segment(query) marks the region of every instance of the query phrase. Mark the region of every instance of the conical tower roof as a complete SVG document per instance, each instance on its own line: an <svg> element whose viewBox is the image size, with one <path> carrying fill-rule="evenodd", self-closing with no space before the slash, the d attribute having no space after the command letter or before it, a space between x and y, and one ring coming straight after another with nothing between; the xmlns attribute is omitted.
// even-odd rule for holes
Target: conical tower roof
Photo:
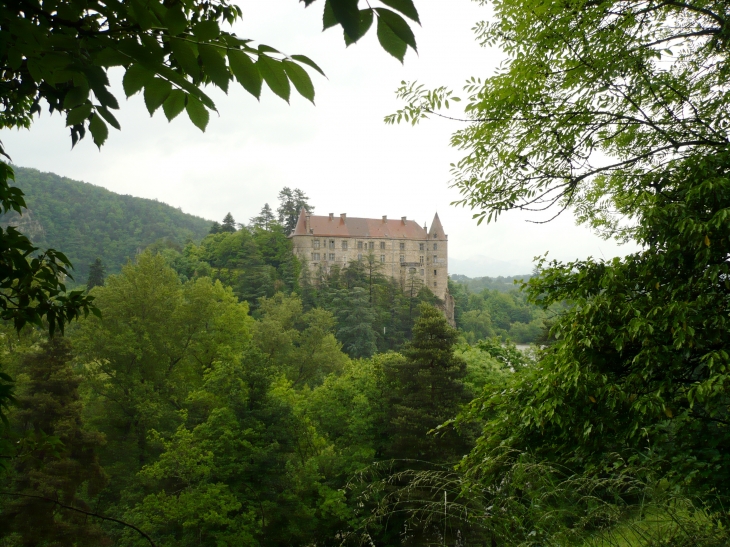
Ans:
<svg viewBox="0 0 730 547"><path fill-rule="evenodd" d="M446 235L443 228L439 218L438 213L436 213L432 222L430 229L428 233L430 239L442 240L446 240Z"/></svg>
<svg viewBox="0 0 730 547"><path fill-rule="evenodd" d="M290 236L297 235L307 235L307 219L308 213L303 206L300 211L296 225Z"/></svg>

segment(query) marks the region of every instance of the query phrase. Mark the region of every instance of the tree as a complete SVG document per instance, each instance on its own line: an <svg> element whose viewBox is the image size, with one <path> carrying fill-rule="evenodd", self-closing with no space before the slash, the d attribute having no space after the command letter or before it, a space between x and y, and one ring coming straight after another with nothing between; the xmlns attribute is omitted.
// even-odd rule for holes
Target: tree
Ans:
<svg viewBox="0 0 730 547"><path fill-rule="evenodd" d="M292 85L303 96L313 102L315 89L303 65L324 74L314 61L303 55L286 55L265 44L253 48L252 42L220 29L221 24L231 24L241 17L241 9L225 0L164 3L158 0L111 3L81 0L35 4L13 2L0 4L0 62L4 68L0 88L0 128L28 128L44 102L51 111L65 115L73 145L88 131L99 148L108 138L108 124L117 129L121 127L112 112L120 106L110 87L107 71L114 66L124 68L123 87L126 97L142 92L150 115L161 108L169 121L185 110L193 124L204 131L215 104L201 89L210 83L226 91L235 78L245 90L259 99L264 81L277 96L289 101ZM62 280L73 266L63 253L50 249L28 260L38 249L17 229L10 227L0 233L0 318L13 321L18 330L28 322L39 325L45 320L50 332L93 310L92 297L75 290L67 294ZM359 40L377 19L378 37L383 48L402 62L407 48L417 49L413 32L400 14L384 7L371 7L361 10L349 0L331 0L325 4L323 23L325 29L341 25L348 45ZM11 166L0 160L0 214L12 210L20 214L25 205L22 192L8 184L14 177ZM394 9L417 23L420 18L411 0L398 1ZM0 145L0 155L8 157ZM306 7L316 0L306 0Z"/></svg>
<svg viewBox="0 0 730 547"><path fill-rule="evenodd" d="M286 234L290 234L295 228L300 212L302 208L311 213L314 211L314 207L308 204L308 198L301 190L297 189L292 190L285 186L279 193L278 197L280 204L277 210L279 223L284 227Z"/></svg>
<svg viewBox="0 0 730 547"><path fill-rule="evenodd" d="M495 22L479 24L477 38L484 44L501 46L509 60L497 74L483 80L471 79L465 87L468 98L465 110L468 126L452 135L452 145L466 153L453 169L454 181L464 197L460 203L472 207L478 220L494 220L500 213L511 209L540 210L550 207L575 207L579 218L608 235L630 237L636 227L623 221L624 216L637 216L654 195L664 190L666 178L654 176L659 171L669 174L700 157L728 148L728 126L723 122L730 114L726 67L730 46L726 33L729 14L726 3L718 0L693 0L689 2L662 2L635 0L613 0L599 3L571 2L544 4L536 0L501 0L494 3ZM405 84L398 92L409 104L386 121L408 120L415 123L454 101L450 91L444 88L428 91L418 84Z"/></svg>
<svg viewBox="0 0 730 547"><path fill-rule="evenodd" d="M236 232L236 225L235 221L230 212L224 217L222 222L220 232L226 232L231 233Z"/></svg>
<svg viewBox="0 0 730 547"><path fill-rule="evenodd" d="M97 451L104 443L104 436L85 427L82 417L82 407L78 390L81 378L71 367L72 354L67 339L56 337L41 346L40 350L28 355L23 359L22 368L28 378L26 390L17 398L17 409L12 420L22 438L22 446L11 461L10 492L4 492L0 508L0 537L18 534L22 545L65 545L72 536L76 545L94 546L104 542L105 535L96 522L92 522L83 514L58 507L53 501L90 512L94 498L106 484L106 476L97 459Z"/></svg>
<svg viewBox="0 0 730 547"><path fill-rule="evenodd" d="M262 229L268 231L271 227L274 222L276 222L276 218L273 212L268 203L265 203L258 216L252 217L249 221L252 227Z"/></svg>
<svg viewBox="0 0 730 547"><path fill-rule="evenodd" d="M463 383L466 373L466 362L453 353L459 335L456 330L449 326L442 312L429 304L420 304L419 309L420 314L413 327L413 338L402 351L405 359L386 368L385 375L389 388L389 419L388 433L391 442L386 454L393 458L406 458L438 463L457 461L470 450L470 442L451 429L446 429L436 434L428 434L457 414L470 399Z"/></svg>
<svg viewBox="0 0 730 547"><path fill-rule="evenodd" d="M98 258L90 265L89 272L87 283L87 291L89 291L93 288L97 286L103 286L104 284L105 269L103 264L100 258Z"/></svg>
<svg viewBox="0 0 730 547"><path fill-rule="evenodd" d="M214 221L211 226L209 232L209 234L217 234L221 232L222 230L221 224L216 221Z"/></svg>

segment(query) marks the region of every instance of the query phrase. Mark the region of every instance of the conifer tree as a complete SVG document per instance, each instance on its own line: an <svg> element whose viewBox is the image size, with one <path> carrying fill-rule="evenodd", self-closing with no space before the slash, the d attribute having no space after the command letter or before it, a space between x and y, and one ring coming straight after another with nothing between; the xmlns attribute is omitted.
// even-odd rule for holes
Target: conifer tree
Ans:
<svg viewBox="0 0 730 547"><path fill-rule="evenodd" d="M210 234L216 234L221 232L221 224L216 221L214 221L211 226L209 233Z"/></svg>
<svg viewBox="0 0 730 547"><path fill-rule="evenodd" d="M93 288L97 286L103 286L105 277L105 268L100 258L96 258L94 262L90 265L88 278L87 283L87 291L89 291Z"/></svg>
<svg viewBox="0 0 730 547"><path fill-rule="evenodd" d="M455 416L463 405L470 400L469 394L462 381L466 374L466 362L454 354L454 347L458 338L458 332L449 326L443 313L433 306L424 303L419 306L420 315L414 324L412 341L402 350L405 360L386 367L385 372L390 391L388 418L388 431L391 442L386 452L389 457L415 459L441 463L457 460L469 451L469 442L450 428L436 435L427 433Z"/></svg>
<svg viewBox="0 0 730 547"><path fill-rule="evenodd" d="M257 228L265 230L270 230L272 225L276 222L276 216L271 208L268 203L265 203L258 216L252 217L249 222L252 228Z"/></svg>
<svg viewBox="0 0 730 547"><path fill-rule="evenodd" d="M104 535L98 524L81 513L62 508L60 504L92 512L89 502L105 484L106 477L97 459L97 449L104 444L104 435L86 429L82 421L82 404L77 390L81 380L69 365L72 358L69 344L65 339L57 337L43 345L40 352L28 355L24 360L23 369L29 378L27 390L17 398L19 409L12 418L24 440L24 445L14 459L10 475L10 486L5 488L14 494L3 496L0 514L0 538L13 534L21 540L17 545L59 547L64 545L93 546L103 544Z"/></svg>
<svg viewBox="0 0 730 547"><path fill-rule="evenodd" d="M235 221L230 212L224 217L222 222L220 232L227 232L231 233L236 232L236 225Z"/></svg>
<svg viewBox="0 0 730 547"><path fill-rule="evenodd" d="M295 228L301 209L303 208L312 214L315 208L308 203L309 198L299 189L291 189L285 186L280 192L278 196L280 204L277 210L279 223L284 226L286 234L290 234Z"/></svg>

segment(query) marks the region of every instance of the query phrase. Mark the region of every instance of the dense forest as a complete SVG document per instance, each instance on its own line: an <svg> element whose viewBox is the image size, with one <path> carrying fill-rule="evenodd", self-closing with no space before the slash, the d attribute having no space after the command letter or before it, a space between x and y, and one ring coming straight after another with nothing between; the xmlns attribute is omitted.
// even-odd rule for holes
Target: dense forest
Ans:
<svg viewBox="0 0 730 547"><path fill-rule="evenodd" d="M210 221L184 213L168 205L152 200L117 194L97 186L29 168L15 167L15 185L23 191L28 208L20 218L15 212L0 216L0 226L16 225L29 235L34 244L43 249L50 248L62 250L74 265L73 275L76 283L86 283L90 266L97 258L101 259L108 272L117 274L128 259L158 240L167 240L182 246L189 240L199 241L209 230Z"/></svg>

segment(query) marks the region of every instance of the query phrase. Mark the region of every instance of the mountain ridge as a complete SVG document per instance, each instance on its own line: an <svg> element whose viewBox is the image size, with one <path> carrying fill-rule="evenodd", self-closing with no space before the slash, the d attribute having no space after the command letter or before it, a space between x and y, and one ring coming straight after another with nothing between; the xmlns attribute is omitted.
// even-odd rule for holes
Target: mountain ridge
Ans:
<svg viewBox="0 0 730 547"><path fill-rule="evenodd" d="M85 283L89 266L97 257L102 259L108 273L115 273L140 250L157 241L166 240L176 246L182 246L189 240L198 241L208 233L212 221L188 213L156 200L119 194L99 186L31 168L14 166L16 186L24 192L28 208L20 218L15 212L0 216L0 226L14 225L42 249L53 248L64 253L74 265L73 275L76 283Z"/></svg>

